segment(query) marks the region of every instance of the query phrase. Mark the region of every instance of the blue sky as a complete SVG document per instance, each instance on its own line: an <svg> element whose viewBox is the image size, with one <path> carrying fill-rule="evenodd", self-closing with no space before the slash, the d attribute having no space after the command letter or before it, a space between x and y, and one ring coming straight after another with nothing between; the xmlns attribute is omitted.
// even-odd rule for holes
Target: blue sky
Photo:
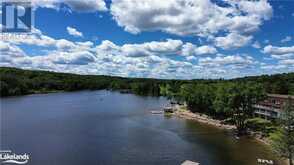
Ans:
<svg viewBox="0 0 294 165"><path fill-rule="evenodd" d="M35 24L33 32L19 37L6 37L0 42L1 58L0 65L28 69L34 69L83 74L111 75L127 77L144 77L169 79L173 78L186 79L209 78L230 78L254 75L294 72L294 1L270 1L262 0L258 1L208 0L165 0L161 1L149 0L115 0L111 1L95 0L82 1L72 0L51 0L43 1L33 0L32 4L34 8Z"/></svg>

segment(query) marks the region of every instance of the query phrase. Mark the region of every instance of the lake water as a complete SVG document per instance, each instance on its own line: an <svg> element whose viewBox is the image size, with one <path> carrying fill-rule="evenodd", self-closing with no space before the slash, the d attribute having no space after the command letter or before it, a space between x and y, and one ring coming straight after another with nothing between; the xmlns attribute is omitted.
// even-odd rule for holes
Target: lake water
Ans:
<svg viewBox="0 0 294 165"><path fill-rule="evenodd" d="M230 134L216 128L192 121L161 115L151 115L150 110L160 110L168 101L162 97L143 97L130 94L121 94L117 92L103 91L83 91L81 92L44 94L4 98L1 99L1 150L10 150L17 154L26 153L30 154L30 159L28 164L37 165L179 165L185 160L190 160L199 162L203 165L253 165L257 164L257 158L273 159L275 158L267 147L253 140L247 139L236 140Z"/></svg>

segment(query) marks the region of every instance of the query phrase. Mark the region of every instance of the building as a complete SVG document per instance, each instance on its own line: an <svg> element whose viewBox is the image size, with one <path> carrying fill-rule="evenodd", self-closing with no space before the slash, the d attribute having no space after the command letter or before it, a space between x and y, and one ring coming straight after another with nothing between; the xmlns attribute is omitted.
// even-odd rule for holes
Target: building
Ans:
<svg viewBox="0 0 294 165"><path fill-rule="evenodd" d="M269 94L268 94L266 99L265 100L258 103L259 104L254 105L255 110L254 112L254 116L259 117L261 117L267 119L274 119L279 118L282 112L283 107L288 99L290 98L294 103L294 96L287 95Z"/></svg>

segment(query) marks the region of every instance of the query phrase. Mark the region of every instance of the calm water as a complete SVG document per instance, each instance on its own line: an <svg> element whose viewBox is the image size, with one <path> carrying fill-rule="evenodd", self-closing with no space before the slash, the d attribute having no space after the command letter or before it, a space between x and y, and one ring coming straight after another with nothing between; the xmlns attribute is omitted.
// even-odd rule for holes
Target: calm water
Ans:
<svg viewBox="0 0 294 165"><path fill-rule="evenodd" d="M246 139L236 140L223 131L209 126L186 120L173 117L166 117L162 115L153 115L148 111L159 109L167 102L165 98L143 97L137 96L130 94L121 94L116 92L102 91L85 91L81 92L48 94L6 98L1 100L1 150L7 149L17 153L30 153L30 160L28 164L39 165L151 165L178 165L186 159L200 162L203 165L255 165L258 158L274 159L273 155L269 152L268 148L252 140Z"/></svg>

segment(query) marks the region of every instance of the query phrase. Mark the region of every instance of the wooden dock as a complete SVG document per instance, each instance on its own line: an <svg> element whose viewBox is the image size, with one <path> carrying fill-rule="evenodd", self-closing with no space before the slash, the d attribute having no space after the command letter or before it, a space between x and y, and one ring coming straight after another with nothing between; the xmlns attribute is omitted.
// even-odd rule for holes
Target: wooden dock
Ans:
<svg viewBox="0 0 294 165"><path fill-rule="evenodd" d="M152 114L163 114L164 111L151 111Z"/></svg>

